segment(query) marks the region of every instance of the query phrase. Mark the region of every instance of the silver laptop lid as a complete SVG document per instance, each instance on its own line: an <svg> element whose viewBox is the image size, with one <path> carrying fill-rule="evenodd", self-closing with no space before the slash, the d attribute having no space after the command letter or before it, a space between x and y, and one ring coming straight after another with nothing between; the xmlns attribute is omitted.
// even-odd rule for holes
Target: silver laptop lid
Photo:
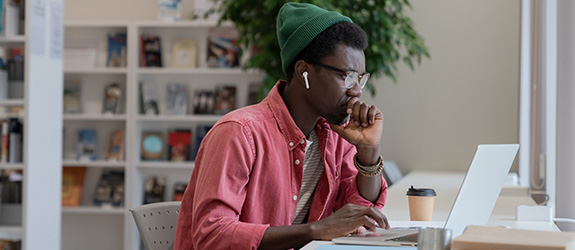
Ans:
<svg viewBox="0 0 575 250"><path fill-rule="evenodd" d="M446 223L445 228L452 229L452 236L456 237L462 234L467 225L486 225L489 219L505 180L519 148L519 144L499 144L495 145L479 145L474 157L461 186Z"/></svg>

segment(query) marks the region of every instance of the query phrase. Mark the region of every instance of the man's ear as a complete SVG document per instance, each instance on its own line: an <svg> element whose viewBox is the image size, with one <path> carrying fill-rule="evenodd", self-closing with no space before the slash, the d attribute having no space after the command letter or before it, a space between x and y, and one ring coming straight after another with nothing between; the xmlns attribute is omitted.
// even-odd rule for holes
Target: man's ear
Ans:
<svg viewBox="0 0 575 250"><path fill-rule="evenodd" d="M303 60L299 60L295 63L294 68L294 73L298 79L302 81L303 83L303 72L307 72L309 68L309 64Z"/></svg>

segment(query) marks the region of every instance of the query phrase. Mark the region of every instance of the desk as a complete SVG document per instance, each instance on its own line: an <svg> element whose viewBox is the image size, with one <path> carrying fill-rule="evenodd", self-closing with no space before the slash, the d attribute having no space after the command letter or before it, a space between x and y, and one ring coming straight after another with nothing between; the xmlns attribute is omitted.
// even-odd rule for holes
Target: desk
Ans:
<svg viewBox="0 0 575 250"><path fill-rule="evenodd" d="M410 221L409 214L408 200L406 194L408 188L412 185L417 188L435 188L437 195L434 206L433 221L446 221L450 211L465 176L465 172L431 172L413 171L391 186L388 190L388 194L385 207L381 211L386 215L392 226L394 221ZM535 205L535 202L528 196L500 195L497 201L488 223L489 226L505 226L513 228L524 229L550 231L560 231L553 222L537 222L515 221L516 207L519 205ZM315 249L319 245L332 243L326 241L312 241L301 250L310 250Z"/></svg>

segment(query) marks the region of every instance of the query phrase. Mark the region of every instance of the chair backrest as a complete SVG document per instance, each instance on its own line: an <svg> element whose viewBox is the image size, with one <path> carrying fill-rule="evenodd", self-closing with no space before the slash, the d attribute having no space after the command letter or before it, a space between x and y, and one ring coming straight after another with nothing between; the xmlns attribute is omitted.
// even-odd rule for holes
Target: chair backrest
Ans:
<svg viewBox="0 0 575 250"><path fill-rule="evenodd" d="M164 250L173 249L177 222L181 202L177 201L172 201L170 202L161 202L148 204L129 209L135 221L146 250Z"/></svg>
<svg viewBox="0 0 575 250"><path fill-rule="evenodd" d="M393 161L389 160L385 160L383 171L383 175L389 187L395 183L400 180L403 176L397 164Z"/></svg>

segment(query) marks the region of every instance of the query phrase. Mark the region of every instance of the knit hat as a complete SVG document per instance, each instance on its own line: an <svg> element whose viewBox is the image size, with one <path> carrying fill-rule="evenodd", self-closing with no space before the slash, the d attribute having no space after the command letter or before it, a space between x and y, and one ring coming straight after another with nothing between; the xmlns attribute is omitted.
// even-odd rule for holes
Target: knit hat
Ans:
<svg viewBox="0 0 575 250"><path fill-rule="evenodd" d="M281 52L282 69L285 74L289 66L298 54L319 34L334 24L341 22L352 22L351 19L335 11L328 11L312 4L302 3L287 3L283 5L278 14L276 30Z"/></svg>

